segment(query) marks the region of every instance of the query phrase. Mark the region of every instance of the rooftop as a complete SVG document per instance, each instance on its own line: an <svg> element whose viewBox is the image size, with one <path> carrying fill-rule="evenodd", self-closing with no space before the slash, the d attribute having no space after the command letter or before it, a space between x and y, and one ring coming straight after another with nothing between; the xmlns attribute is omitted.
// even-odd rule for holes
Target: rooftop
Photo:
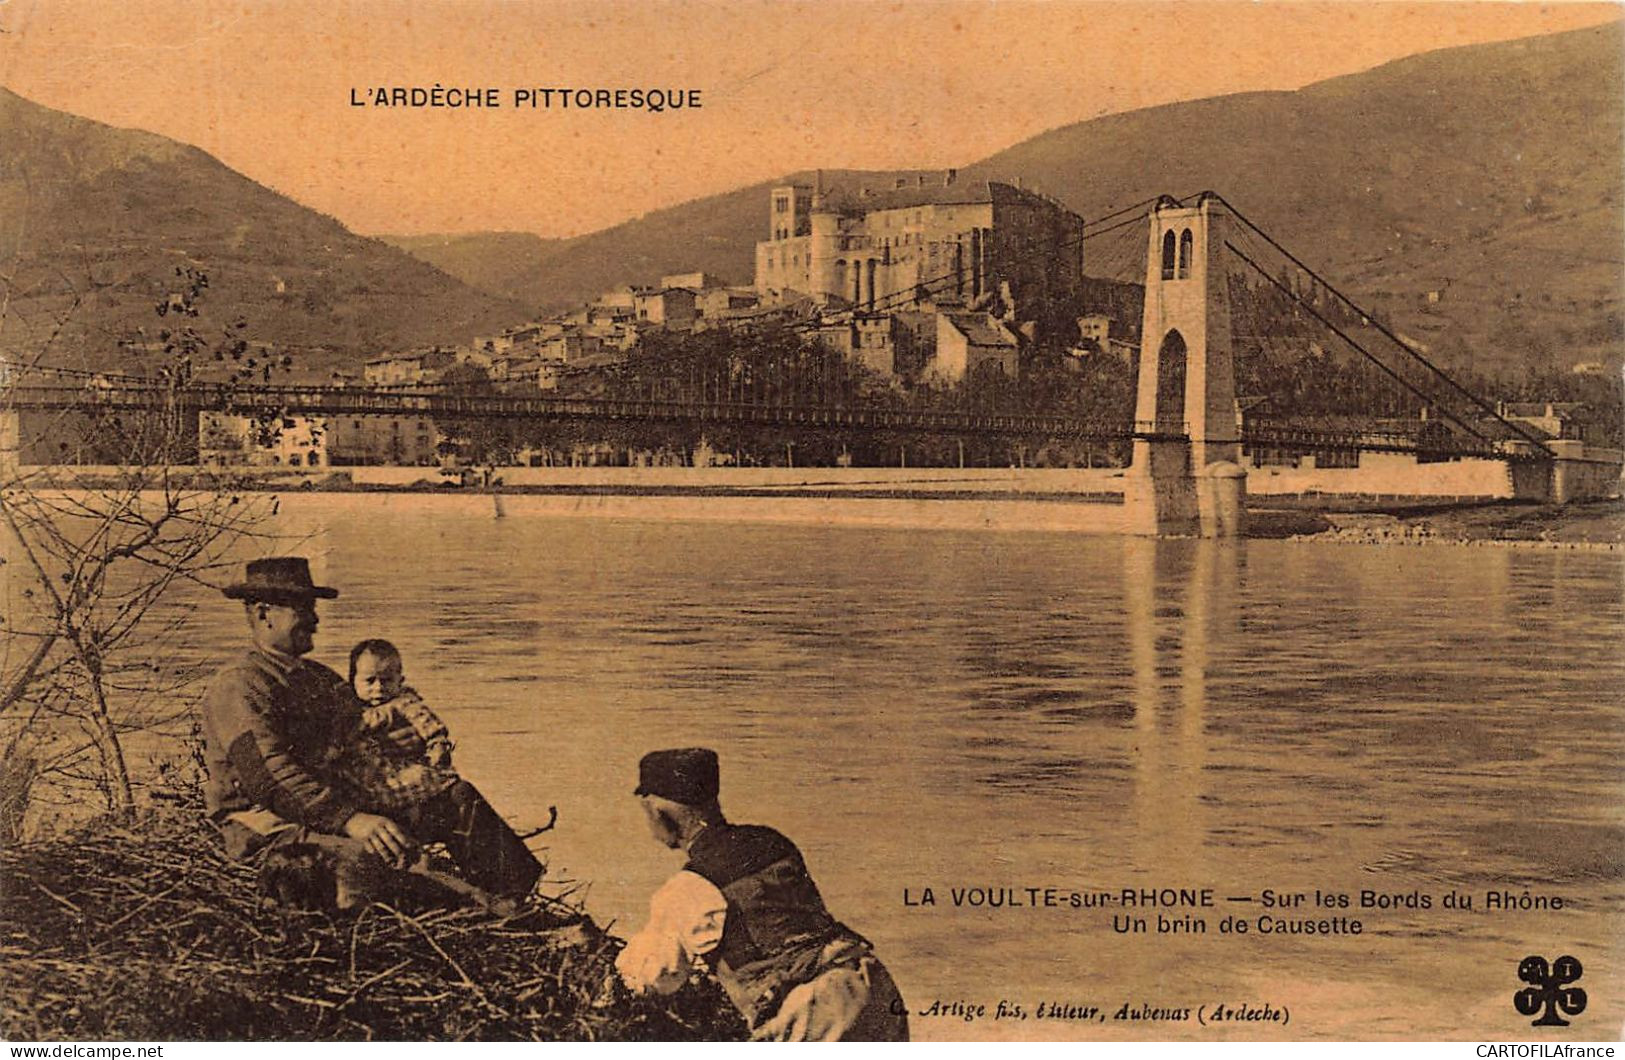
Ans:
<svg viewBox="0 0 1625 1060"><path fill-rule="evenodd" d="M863 186L841 186L825 190L821 207L815 208L815 212L879 211L941 205L970 205L994 203L1038 203L1059 204L1043 195L1002 182L986 180L968 180L945 183L939 179L935 182L905 184L902 188L870 188L868 194L863 194Z"/></svg>
<svg viewBox="0 0 1625 1060"><path fill-rule="evenodd" d="M941 315L973 345L1013 347L1017 345L1015 337L997 321L985 314L971 313L945 313Z"/></svg>

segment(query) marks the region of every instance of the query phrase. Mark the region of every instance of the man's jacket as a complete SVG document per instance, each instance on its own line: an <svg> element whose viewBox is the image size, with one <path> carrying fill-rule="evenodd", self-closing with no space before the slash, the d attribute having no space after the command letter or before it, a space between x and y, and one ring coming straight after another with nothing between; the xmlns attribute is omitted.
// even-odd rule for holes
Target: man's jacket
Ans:
<svg viewBox="0 0 1625 1060"><path fill-rule="evenodd" d="M322 765L359 722L361 704L339 674L317 663L254 649L222 667L212 678L202 705L208 779L204 797L211 818L218 821L235 812L258 808L269 809L282 818L325 833L339 833L356 809L322 778Z"/></svg>

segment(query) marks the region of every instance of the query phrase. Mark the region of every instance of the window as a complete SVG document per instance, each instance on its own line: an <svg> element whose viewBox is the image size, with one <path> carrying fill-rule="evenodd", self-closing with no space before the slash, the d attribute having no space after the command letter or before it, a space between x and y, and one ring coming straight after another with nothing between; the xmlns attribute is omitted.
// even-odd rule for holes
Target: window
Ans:
<svg viewBox="0 0 1625 1060"><path fill-rule="evenodd" d="M1162 280L1171 280L1175 278L1176 235L1172 230L1165 233L1162 248L1161 276Z"/></svg>
<svg viewBox="0 0 1625 1060"><path fill-rule="evenodd" d="M789 201L787 197L783 196L777 196L774 201L774 208L776 213L787 213L789 210Z"/></svg>
<svg viewBox="0 0 1625 1060"><path fill-rule="evenodd" d="M1187 228L1181 234L1179 244L1178 267L1178 278L1183 279L1188 278L1190 270L1193 247L1193 238L1191 230Z"/></svg>
<svg viewBox="0 0 1625 1060"><path fill-rule="evenodd" d="M1315 452L1315 468L1358 468L1360 463L1358 450L1327 450Z"/></svg>

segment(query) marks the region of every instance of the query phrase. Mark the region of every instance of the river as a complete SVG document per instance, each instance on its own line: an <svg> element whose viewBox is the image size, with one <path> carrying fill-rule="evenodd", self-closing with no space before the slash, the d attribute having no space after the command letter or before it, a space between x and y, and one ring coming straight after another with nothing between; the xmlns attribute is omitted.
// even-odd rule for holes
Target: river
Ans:
<svg viewBox="0 0 1625 1060"><path fill-rule="evenodd" d="M492 515L475 497L285 496L275 524L343 594L324 606L315 657L342 670L349 644L382 635L402 647L408 678L451 725L460 769L522 825L560 816L545 843L553 877L584 884L589 910L626 931L642 923L647 895L681 860L650 841L631 791L639 755L652 748L705 743L722 754L724 807L734 820L772 824L799 842L833 912L873 940L910 1001L917 1037L1616 1037L1624 1019L1625 844L1622 556L1441 546L1410 548L1285 541L1160 541L1109 536L736 525ZM1590 1005L1568 1030L1535 1030L1511 1005L1523 956L1581 959ZM239 640L230 603L198 597L194 641L203 654L224 654ZM1273 914L1284 920L1360 920L1361 935L1259 934ZM1185 888L1205 907L1123 907L1122 890ZM1281 1010L1284 1020L1203 1026L1213 1002ZM1560 900L1563 909L1485 909L1489 891ZM1037 1019L1040 1000L1102 1009L1103 1019ZM1010 889L1019 906L968 907L968 888ZM982 1018L919 1016L935 1001L987 1006ZM1158 933L1157 915L1204 922L1206 934ZM1360 909L1361 891L1397 896L1399 908ZM1115 1020L1123 1005L1165 1012L1158 1021ZM1265 893L1304 896L1298 909L1266 909ZM994 1019L998 1000L1022 1007L1027 1019ZM1471 911L1443 907L1449 894L1472 896Z"/></svg>

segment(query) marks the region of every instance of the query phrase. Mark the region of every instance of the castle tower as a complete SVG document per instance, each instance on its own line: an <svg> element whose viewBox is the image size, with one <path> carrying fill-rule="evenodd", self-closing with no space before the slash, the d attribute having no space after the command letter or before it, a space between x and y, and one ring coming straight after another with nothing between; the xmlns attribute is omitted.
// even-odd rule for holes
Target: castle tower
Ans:
<svg viewBox="0 0 1625 1060"><path fill-rule="evenodd" d="M1213 537L1239 533L1246 474L1240 467L1240 435L1235 408L1234 368L1225 245L1231 220L1218 196L1204 192L1192 208L1164 198L1150 213L1145 296L1136 402L1134 455L1125 498L1131 525L1147 534L1200 532Z"/></svg>

